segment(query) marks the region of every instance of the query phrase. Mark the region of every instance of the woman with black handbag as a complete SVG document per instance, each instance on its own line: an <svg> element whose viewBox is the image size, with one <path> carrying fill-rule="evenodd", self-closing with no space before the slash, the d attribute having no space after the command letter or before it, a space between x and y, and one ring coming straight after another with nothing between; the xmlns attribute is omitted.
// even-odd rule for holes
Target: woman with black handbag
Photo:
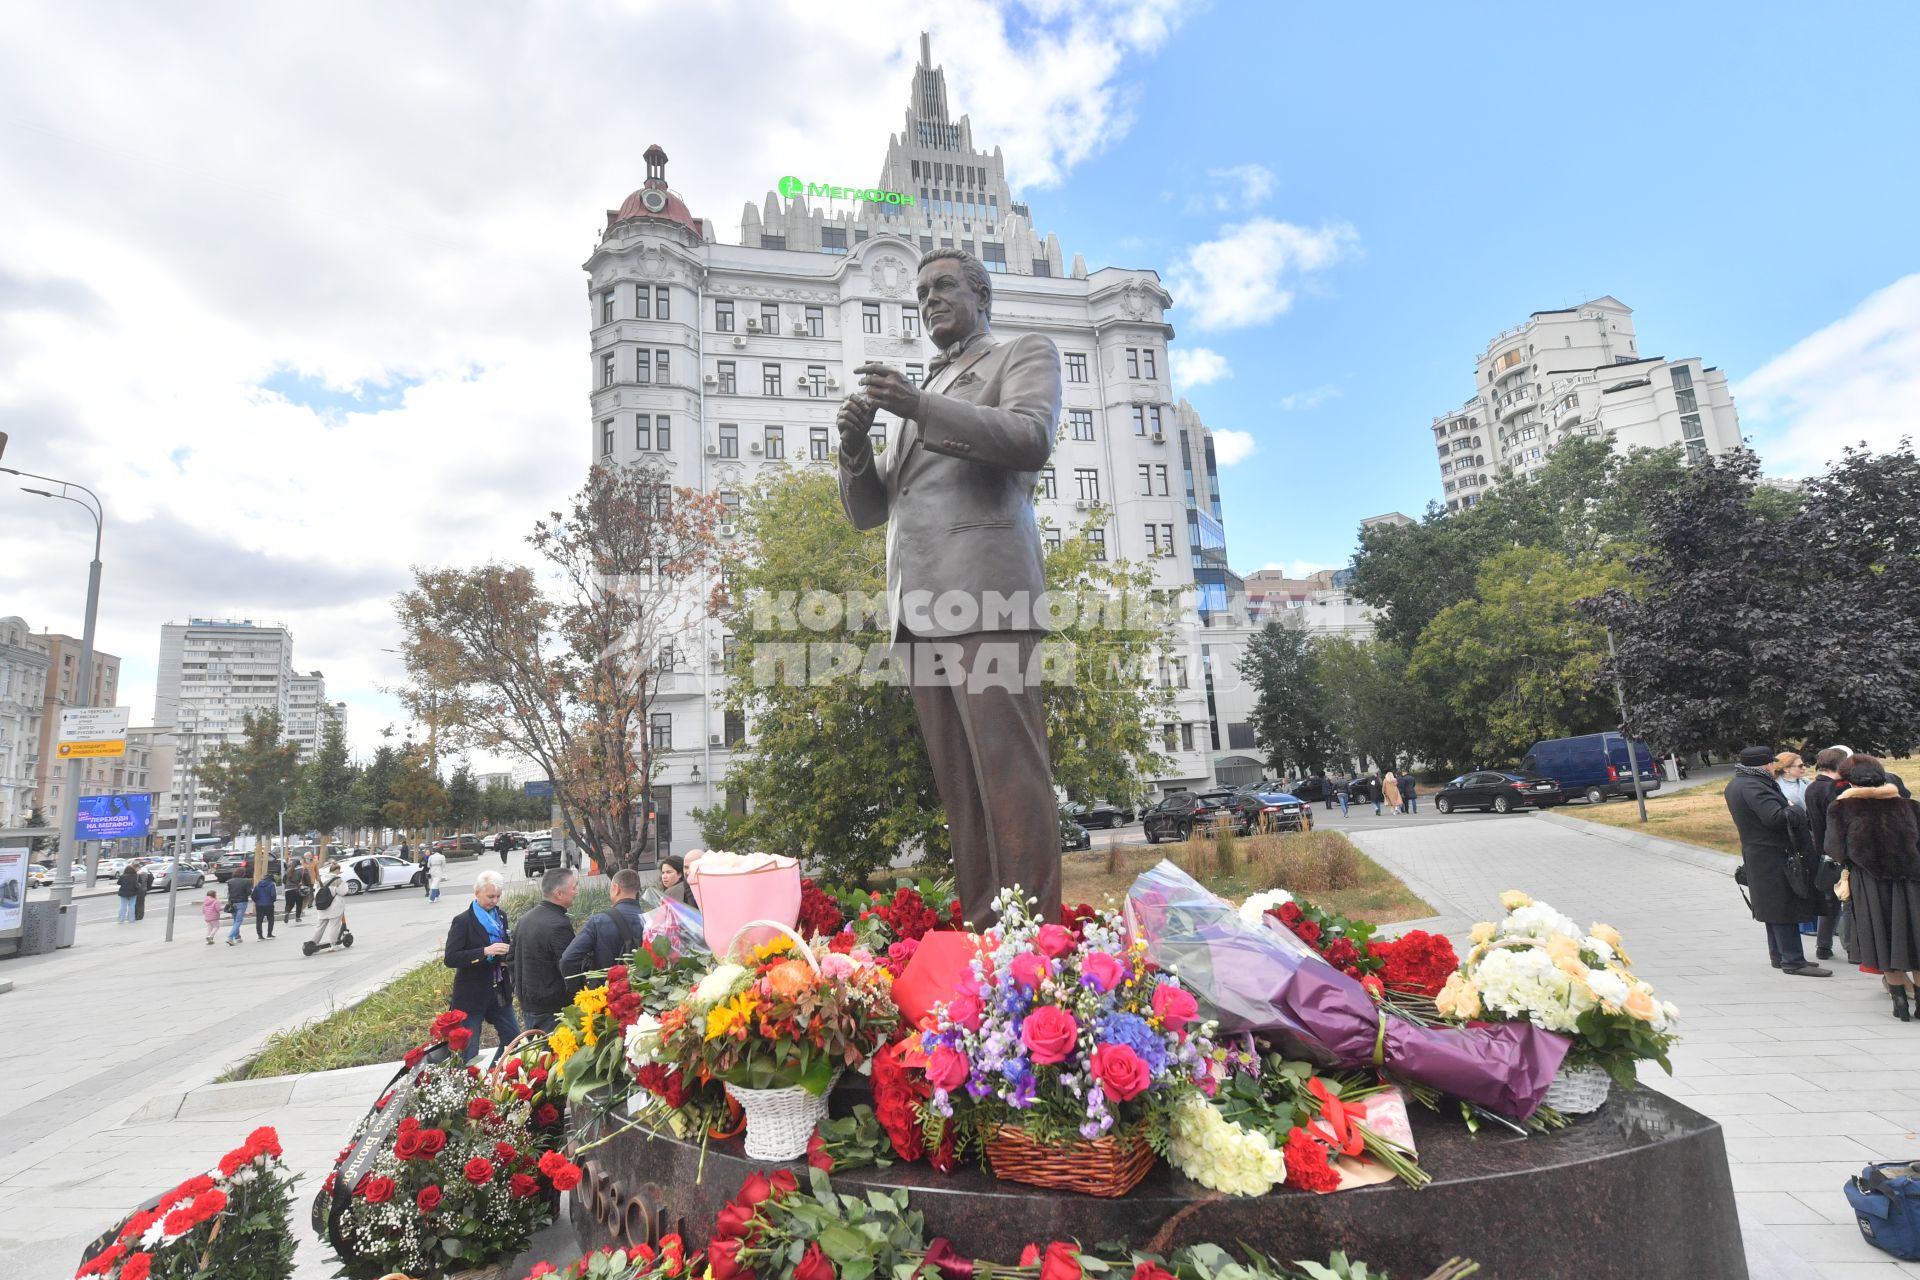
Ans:
<svg viewBox="0 0 1920 1280"><path fill-rule="evenodd" d="M1771 965L1790 976L1831 977L1832 970L1806 960L1799 924L1821 915L1805 850L1794 842L1806 840L1806 816L1788 803L1772 773L1773 750L1754 745L1740 752L1735 774L1726 787L1725 800L1740 837L1742 861L1739 877L1749 894L1749 906L1755 920L1765 925Z"/></svg>
<svg viewBox="0 0 1920 1280"><path fill-rule="evenodd" d="M1842 774L1850 785L1831 800L1826 816L1826 852L1846 871L1861 966L1881 973L1897 1019L1910 1022L1920 973L1920 819L1913 801L1902 796L1877 758L1856 754L1847 761Z"/></svg>

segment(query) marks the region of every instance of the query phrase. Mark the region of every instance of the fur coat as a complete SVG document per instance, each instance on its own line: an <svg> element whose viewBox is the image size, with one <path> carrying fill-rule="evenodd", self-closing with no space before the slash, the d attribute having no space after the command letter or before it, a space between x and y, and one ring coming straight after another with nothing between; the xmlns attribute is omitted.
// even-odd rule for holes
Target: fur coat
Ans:
<svg viewBox="0 0 1920 1280"><path fill-rule="evenodd" d="M1920 825L1915 802L1902 797L1891 783L1872 787L1853 787L1836 795L1827 812L1825 851L1840 865L1855 867L1878 879L1920 880Z"/></svg>

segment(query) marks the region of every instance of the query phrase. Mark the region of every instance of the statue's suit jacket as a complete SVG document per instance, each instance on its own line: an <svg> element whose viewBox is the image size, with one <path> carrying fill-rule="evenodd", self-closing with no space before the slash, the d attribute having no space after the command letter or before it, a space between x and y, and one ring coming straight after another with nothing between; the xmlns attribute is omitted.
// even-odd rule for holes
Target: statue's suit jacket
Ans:
<svg viewBox="0 0 1920 1280"><path fill-rule="evenodd" d="M886 451L840 458L839 487L844 509L858 529L887 524L888 605L894 632L939 637L982 631L1042 629L1031 607L1045 590L1042 547L1033 506L1034 488L1051 451L1061 403L1060 361L1054 342L1037 334L997 343L989 332L929 380L918 407ZM984 608L970 626L939 617L931 606L946 592L965 592ZM990 608L989 594L1026 604L1010 615Z"/></svg>

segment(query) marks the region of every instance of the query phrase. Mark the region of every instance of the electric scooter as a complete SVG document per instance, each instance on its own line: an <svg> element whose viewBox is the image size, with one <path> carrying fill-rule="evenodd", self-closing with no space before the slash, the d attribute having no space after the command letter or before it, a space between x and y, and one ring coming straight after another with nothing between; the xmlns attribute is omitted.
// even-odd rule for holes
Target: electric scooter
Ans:
<svg viewBox="0 0 1920 1280"><path fill-rule="evenodd" d="M340 929L333 941L321 945L310 938L303 943L303 955L310 956L320 951L329 950L337 946L343 949L350 949L354 940L343 913L340 920Z"/></svg>

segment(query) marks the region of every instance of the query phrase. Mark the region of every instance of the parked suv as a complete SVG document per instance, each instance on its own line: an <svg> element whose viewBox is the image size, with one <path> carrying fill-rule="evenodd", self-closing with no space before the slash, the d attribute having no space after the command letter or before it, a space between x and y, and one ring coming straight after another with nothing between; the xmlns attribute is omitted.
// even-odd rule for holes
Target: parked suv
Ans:
<svg viewBox="0 0 1920 1280"><path fill-rule="evenodd" d="M1182 840L1189 837L1196 827L1210 826L1221 821L1230 821L1236 834L1249 834L1258 821L1261 804L1257 798L1235 790L1219 789L1203 792L1175 792L1147 811L1143 819L1144 832L1149 845L1164 839Z"/></svg>
<svg viewBox="0 0 1920 1280"><path fill-rule="evenodd" d="M1130 807L1103 801L1096 801L1089 804L1070 804L1064 807L1065 814L1084 828L1112 828L1132 822L1135 816L1134 810Z"/></svg>
<svg viewBox="0 0 1920 1280"><path fill-rule="evenodd" d="M433 848L442 853L450 860L478 858L483 851L483 844L479 837L473 834L460 834L434 842Z"/></svg>

